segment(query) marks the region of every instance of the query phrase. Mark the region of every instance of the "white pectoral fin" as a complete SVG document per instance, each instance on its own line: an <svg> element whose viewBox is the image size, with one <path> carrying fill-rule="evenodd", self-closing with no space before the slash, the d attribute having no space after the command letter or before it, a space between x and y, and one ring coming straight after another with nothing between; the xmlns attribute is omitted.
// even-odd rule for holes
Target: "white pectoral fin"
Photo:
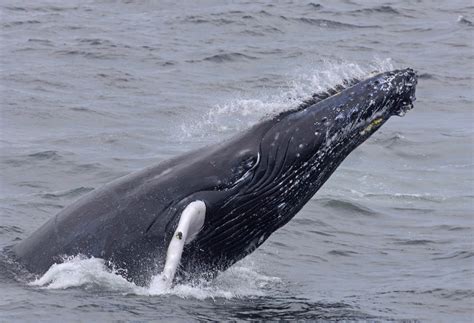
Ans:
<svg viewBox="0 0 474 323"><path fill-rule="evenodd" d="M179 221L178 226L172 238L168 247L166 261L164 269L162 273L162 277L165 282L167 287L171 287L171 285L180 262L184 246L186 244L192 241L197 235L201 229L204 223L206 208L204 201L194 201L186 206L181 215Z"/></svg>

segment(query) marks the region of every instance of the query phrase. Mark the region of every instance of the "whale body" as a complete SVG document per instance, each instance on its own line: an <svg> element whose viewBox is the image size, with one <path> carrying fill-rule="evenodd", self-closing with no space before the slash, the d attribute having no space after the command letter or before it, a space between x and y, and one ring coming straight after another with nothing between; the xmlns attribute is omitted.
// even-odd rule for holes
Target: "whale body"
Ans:
<svg viewBox="0 0 474 323"><path fill-rule="evenodd" d="M61 211L28 237L13 247L13 252L20 263L33 273L44 274L52 264L62 262L65 256L81 255L105 259L126 278L140 285L146 285L154 275L164 272L169 280L211 277L230 266L255 250L274 232L291 220L325 182L349 153L366 140L393 115L402 115L413 106L417 76L412 69L403 69L378 74L364 80L350 80L323 93L318 93L297 107L262 121L224 142L193 151L123 177L89 193Z"/></svg>

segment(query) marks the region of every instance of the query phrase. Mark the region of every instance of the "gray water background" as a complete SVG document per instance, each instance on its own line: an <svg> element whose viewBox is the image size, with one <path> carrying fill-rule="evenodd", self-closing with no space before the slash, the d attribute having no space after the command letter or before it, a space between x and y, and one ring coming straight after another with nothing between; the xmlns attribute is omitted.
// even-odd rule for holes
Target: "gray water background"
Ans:
<svg viewBox="0 0 474 323"><path fill-rule="evenodd" d="M290 103L344 77L361 75L375 68L412 67L419 72L416 107L403 118L392 118L380 131L350 155L321 190L290 223L273 235L260 249L208 287L181 286L178 292L161 295L138 294L87 267L85 276L66 270L57 285L47 288L28 285L32 278L16 272L13 265L3 258L0 270L0 321L23 320L162 320L287 319L415 319L433 321L469 321L473 320L473 146L473 36L474 4L470 1L228 1L181 2L165 1L1 1L1 53L0 248L8 246L23 238L64 207L86 193L118 177L189 150L222 140L273 112L288 108Z"/></svg>

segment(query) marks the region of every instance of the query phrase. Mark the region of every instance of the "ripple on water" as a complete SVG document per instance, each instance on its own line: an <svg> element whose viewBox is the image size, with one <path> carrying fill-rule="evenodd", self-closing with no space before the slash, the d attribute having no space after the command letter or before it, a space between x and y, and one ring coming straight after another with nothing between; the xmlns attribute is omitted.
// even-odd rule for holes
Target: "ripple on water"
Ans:
<svg viewBox="0 0 474 323"><path fill-rule="evenodd" d="M6 225L0 225L0 234L15 233L23 233L24 231L23 229L19 227L14 225L10 226Z"/></svg>
<svg viewBox="0 0 474 323"><path fill-rule="evenodd" d="M200 16L194 15L188 16L183 19L182 20L183 23L200 24L209 24L217 26L223 26L232 24L243 25L245 24L238 20L238 18L236 19L223 18L222 15L229 15L228 11L227 13L213 14L212 14L208 16ZM220 16L219 18L215 18L211 16Z"/></svg>
<svg viewBox="0 0 474 323"><path fill-rule="evenodd" d="M423 245L427 245L439 243L435 241L426 239L394 239L395 241L394 243L399 245L416 246Z"/></svg>
<svg viewBox="0 0 474 323"><path fill-rule="evenodd" d="M332 250L328 252L326 252L330 255L336 256L351 257L360 253L354 251L348 250Z"/></svg>
<svg viewBox="0 0 474 323"><path fill-rule="evenodd" d="M400 133L396 133L388 137L382 138L384 137L378 137L374 138L373 142L388 148L395 147L402 147L406 149L407 145L411 145L415 144Z"/></svg>
<svg viewBox="0 0 474 323"><path fill-rule="evenodd" d="M95 189L91 187L86 187L80 186L82 187L79 187L64 191L53 192L45 193L40 194L41 197L47 199L54 199L67 198L78 197Z"/></svg>
<svg viewBox="0 0 474 323"><path fill-rule="evenodd" d="M373 25L358 25L336 21L335 20L321 19L302 17L298 17L300 18L293 18L294 21L304 23L304 24L316 26L328 28L346 29L351 28L349 29L358 28L380 28L379 26ZM282 18L287 19L283 15Z"/></svg>
<svg viewBox="0 0 474 323"><path fill-rule="evenodd" d="M380 5L382 6L377 6L369 8L358 9L348 12L351 14L380 14L397 15L401 15L405 16L400 11L389 5Z"/></svg>
<svg viewBox="0 0 474 323"><path fill-rule="evenodd" d="M463 259L472 258L474 255L474 251L470 250L461 250L463 251L459 251L451 252L447 254L445 254L432 258L432 260L444 260L459 259Z"/></svg>
<svg viewBox="0 0 474 323"><path fill-rule="evenodd" d="M354 213L367 216L376 216L379 214L373 210L368 207L353 201L341 199L321 198L315 200L324 207L336 210L342 211L345 213L355 214Z"/></svg>
<svg viewBox="0 0 474 323"><path fill-rule="evenodd" d="M342 302L323 302L325 301L316 302L303 298L290 296L276 297L263 296L254 298L249 302L241 302L237 300L225 303L225 308L217 309L218 312L223 311L228 319L259 321L319 321L349 321L372 320L377 318L375 316L365 313L350 305Z"/></svg>
<svg viewBox="0 0 474 323"><path fill-rule="evenodd" d="M460 15L457 20L457 24L458 23L461 25L467 26L469 27L473 27L474 25L474 23L466 18L464 16Z"/></svg>
<svg viewBox="0 0 474 323"><path fill-rule="evenodd" d="M307 6L313 9L314 9L318 10L323 8L324 7L320 4L311 2L311 4L310 2Z"/></svg>
<svg viewBox="0 0 474 323"><path fill-rule="evenodd" d="M392 291L378 292L377 295L404 294L419 295L417 296L428 295L434 296L435 298L448 299L455 301L459 301L474 298L474 290L468 289L457 289L437 288L432 289L424 290L396 290Z"/></svg>
<svg viewBox="0 0 474 323"><path fill-rule="evenodd" d="M245 60L251 60L258 59L257 57L244 54L238 52L235 52L231 53L226 53L218 54L206 57L202 59L203 61L216 62L214 63L232 62L240 61Z"/></svg>
<svg viewBox="0 0 474 323"><path fill-rule="evenodd" d="M37 20L23 20L19 21L14 21L6 23L4 23L1 25L5 28L9 28L18 26L33 25L41 24L41 22Z"/></svg>
<svg viewBox="0 0 474 323"><path fill-rule="evenodd" d="M435 195L428 193L411 193L413 194L407 193L367 193L363 196L371 198L378 198L394 200L417 201L423 201L439 203L445 201L447 197Z"/></svg>
<svg viewBox="0 0 474 323"><path fill-rule="evenodd" d="M47 150L49 151L43 151L26 155L29 157L33 159L40 160L58 160L62 158L61 154L57 151L51 150Z"/></svg>
<svg viewBox="0 0 474 323"><path fill-rule="evenodd" d="M472 228L467 226L446 225L445 225L437 225L432 228L435 230L442 230L453 231L457 231L472 230Z"/></svg>
<svg viewBox="0 0 474 323"><path fill-rule="evenodd" d="M58 50L54 52L55 55L62 56L80 56L85 58L94 59L101 59L105 60L112 59L123 58L127 56L123 51L118 51L102 50L98 49L94 51L90 50L68 49L63 50Z"/></svg>
<svg viewBox="0 0 474 323"><path fill-rule="evenodd" d="M49 47L53 47L54 45L52 41L47 39L33 38L29 38L27 41L31 43L34 43L48 46Z"/></svg>
<svg viewBox="0 0 474 323"><path fill-rule="evenodd" d="M57 151L53 150L47 150L29 154L28 155L18 156L14 158L3 159L2 162L12 167L21 167L25 165L33 164L37 162L42 163L46 162L55 161L54 162L63 160L63 155Z"/></svg>

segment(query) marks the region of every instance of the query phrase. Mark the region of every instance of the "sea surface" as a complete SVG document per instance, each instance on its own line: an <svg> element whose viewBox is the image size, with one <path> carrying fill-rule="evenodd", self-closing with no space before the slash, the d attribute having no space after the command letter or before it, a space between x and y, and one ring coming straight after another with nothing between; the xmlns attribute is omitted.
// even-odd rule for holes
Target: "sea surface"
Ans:
<svg viewBox="0 0 474 323"><path fill-rule="evenodd" d="M118 321L277 320L405 320L467 322L474 320L474 257L473 242L474 212L474 118L473 107L474 49L474 6L472 1L358 1L139 1L38 1L4 0L0 2L0 250L19 242L63 208L83 195L116 178L196 148L222 141L265 117L289 109L312 94L351 77L363 77L376 70L411 67L419 72L416 107L403 118L394 117L346 159L332 177L296 217L273 235L262 247L213 281L195 285L179 285L167 291L154 286L138 287L105 269L102 259L72 258L38 278L22 271L4 253L0 253L0 321Z"/></svg>

